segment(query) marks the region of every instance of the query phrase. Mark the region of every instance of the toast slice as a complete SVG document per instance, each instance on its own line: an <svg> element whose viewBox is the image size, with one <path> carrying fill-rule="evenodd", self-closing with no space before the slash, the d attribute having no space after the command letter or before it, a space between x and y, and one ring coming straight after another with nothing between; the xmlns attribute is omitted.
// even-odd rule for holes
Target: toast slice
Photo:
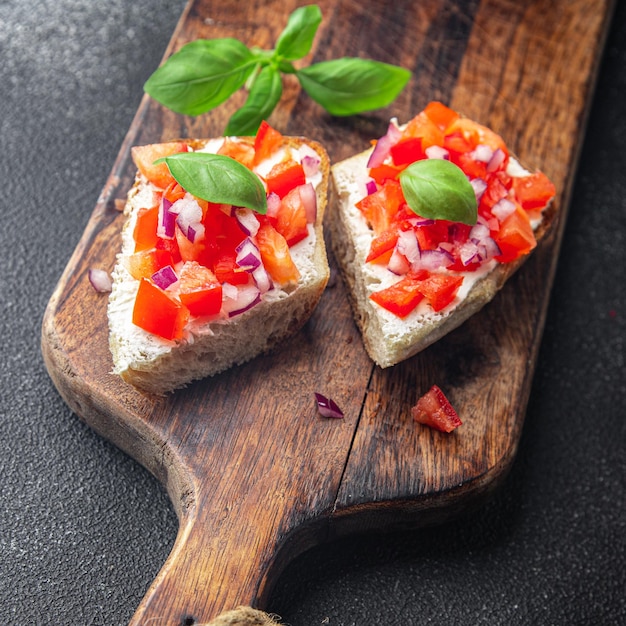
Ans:
<svg viewBox="0 0 626 626"><path fill-rule="evenodd" d="M330 276L321 224L327 203L330 168L328 156L322 146L304 138L283 136L265 125L261 126L272 139L263 145L253 137L189 140L133 148L133 158L138 167L135 183L127 197L121 249L112 276L112 289L108 302L109 340L114 373L141 390L161 395L245 362L286 341L308 320L319 300ZM268 207L266 216L241 208L199 200L177 185L164 163L154 165L155 158L182 151L217 153L234 158L260 176L267 191ZM290 162L296 175L276 175L275 165ZM180 216L195 214L194 228ZM175 226L166 228L166 214L175 218ZM185 202L194 209L181 208Z"/></svg>
<svg viewBox="0 0 626 626"><path fill-rule="evenodd" d="M402 128L392 119L388 133L371 148L332 166L332 196L329 224L333 251L346 285L354 316L369 356L382 368L390 367L418 353L460 325L492 299L550 229L556 215L553 205L554 187L542 172L529 173L508 150L500 137L487 128L460 116L440 103L434 102ZM403 194L391 216L375 205L394 194L381 195L381 190L391 180L397 182L399 173L413 161L428 158L445 158L460 166L474 188L477 201L477 227L439 220L428 220L407 209Z"/></svg>

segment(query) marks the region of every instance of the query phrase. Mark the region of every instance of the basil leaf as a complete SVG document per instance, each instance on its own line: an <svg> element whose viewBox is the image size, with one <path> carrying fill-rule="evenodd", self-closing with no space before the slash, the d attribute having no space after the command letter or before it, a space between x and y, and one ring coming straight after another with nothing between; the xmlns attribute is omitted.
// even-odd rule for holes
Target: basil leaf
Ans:
<svg viewBox="0 0 626 626"><path fill-rule="evenodd" d="M472 225L477 222L477 203L474 190L463 171L457 166L449 161L441 159L424 159L413 163L400 173L399 178L404 195L408 205L416 214L427 219L442 219Z"/></svg>
<svg viewBox="0 0 626 626"><path fill-rule="evenodd" d="M279 37L275 49L276 55L288 60L294 60L302 58L310 51L314 37L323 17L317 4L300 7L293 11L289 17L287 25Z"/></svg>
<svg viewBox="0 0 626 626"><path fill-rule="evenodd" d="M282 83L280 72L272 66L267 65L263 68L253 83L244 106L235 112L231 117L224 132L225 135L255 135L262 121L268 118L282 96Z"/></svg>
<svg viewBox="0 0 626 626"><path fill-rule="evenodd" d="M403 89L411 76L410 71L400 67L366 59L346 57L339 59L322 62L300 69L296 73L302 87L310 97L335 116L346 116L384 107L391 103Z"/></svg>
<svg viewBox="0 0 626 626"><path fill-rule="evenodd" d="M250 170L240 163L230 157L214 154L195 152L179 153L159 159L154 163L165 162L172 175L185 190L197 197L211 202L249 208L264 215L267 210L267 203L265 190L259 178Z"/></svg>
<svg viewBox="0 0 626 626"><path fill-rule="evenodd" d="M144 90L153 98L173 111L187 115L199 115L217 106L226 100L242 86L253 71L258 61L257 55L241 42L232 38L222 38L209 40L202 39L193 41L184 46L155 71L145 83Z"/></svg>

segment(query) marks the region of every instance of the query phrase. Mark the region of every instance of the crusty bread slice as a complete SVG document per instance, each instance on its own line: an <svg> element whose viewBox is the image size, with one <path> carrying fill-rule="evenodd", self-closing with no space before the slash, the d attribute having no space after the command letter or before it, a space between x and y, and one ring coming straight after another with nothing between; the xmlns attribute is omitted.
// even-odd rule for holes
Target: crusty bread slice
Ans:
<svg viewBox="0 0 626 626"><path fill-rule="evenodd" d="M418 353L460 325L491 301L507 280L523 263L525 256L511 263L501 264L493 261L489 266L470 275L470 280L465 280L453 304L437 313L422 306L402 320L369 299L372 292L394 281L383 274L391 274L386 268L365 263L374 234L355 204L366 195L367 164L373 148L333 165L331 169L331 197L329 211L329 227L332 249L346 286L355 321L361 332L365 347L372 360L382 368L390 367ZM543 211L540 222L534 224L535 236L538 242L545 237L554 221L555 213L552 206ZM510 170L517 176L529 174L512 156Z"/></svg>
<svg viewBox="0 0 626 626"><path fill-rule="evenodd" d="M192 381L217 374L235 365L243 363L279 345L301 328L313 312L327 284L329 272L322 228L322 223L327 202L330 168L328 156L320 144L303 138L285 136L283 148L304 155L316 154L321 162L314 181L317 199L316 223L309 225L309 236L292 247L291 254L300 274L297 284L273 289L263 294L261 302L245 312L232 318L222 315L214 319L191 319L181 340L174 341L164 340L132 324L132 313L139 282L132 277L127 268L126 258L134 251L133 231L138 210L147 202L146 197L153 193L153 186L139 172L129 193L124 211L127 217L122 234L122 248L112 275L113 283L108 305L109 341L114 364L113 371L129 383L147 392L161 394L186 386ZM191 149L217 152L222 140L186 140ZM251 142L254 138L239 138Z"/></svg>

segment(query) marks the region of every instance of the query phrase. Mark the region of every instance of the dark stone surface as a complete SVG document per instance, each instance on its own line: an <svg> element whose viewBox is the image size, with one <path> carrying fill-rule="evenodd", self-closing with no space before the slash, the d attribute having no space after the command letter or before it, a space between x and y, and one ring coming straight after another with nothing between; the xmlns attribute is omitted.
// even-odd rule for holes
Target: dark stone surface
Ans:
<svg viewBox="0 0 626 626"><path fill-rule="evenodd" d="M0 288L2 355L0 378L0 624L126 624L169 552L178 526L164 491L144 469L83 425L66 407L48 378L39 353L40 324L45 305L90 215L142 96L141 86L162 55L185 1L43 0L0 2L0 170L3 181ZM440 527L408 533L357 537L312 550L293 563L279 582L269 607L293 626L372 624L626 624L626 367L625 363L626 311L626 118L626 4L620 3L609 39L579 168L540 355L518 457L502 490L478 511Z"/></svg>

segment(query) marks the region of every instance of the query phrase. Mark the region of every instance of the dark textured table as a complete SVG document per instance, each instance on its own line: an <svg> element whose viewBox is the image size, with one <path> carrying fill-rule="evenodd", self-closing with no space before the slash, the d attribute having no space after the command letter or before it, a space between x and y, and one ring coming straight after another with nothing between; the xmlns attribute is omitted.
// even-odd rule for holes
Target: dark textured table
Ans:
<svg viewBox="0 0 626 626"><path fill-rule="evenodd" d="M47 376L39 351L40 325L45 305L86 224L142 96L142 84L161 57L186 1L40 0L36 3L17 0L0 2L0 170L3 182L0 285L2 358L0 389L1 409L0 624L125 625L170 551L178 525L163 489L142 467L94 434L67 409ZM542 346L518 456L502 489L483 508L440 527L411 532L356 537L312 550L295 561L283 575L268 607L293 626L384 624L626 624L626 240L626 36L626 3L619 3L609 37L579 167Z"/></svg>

